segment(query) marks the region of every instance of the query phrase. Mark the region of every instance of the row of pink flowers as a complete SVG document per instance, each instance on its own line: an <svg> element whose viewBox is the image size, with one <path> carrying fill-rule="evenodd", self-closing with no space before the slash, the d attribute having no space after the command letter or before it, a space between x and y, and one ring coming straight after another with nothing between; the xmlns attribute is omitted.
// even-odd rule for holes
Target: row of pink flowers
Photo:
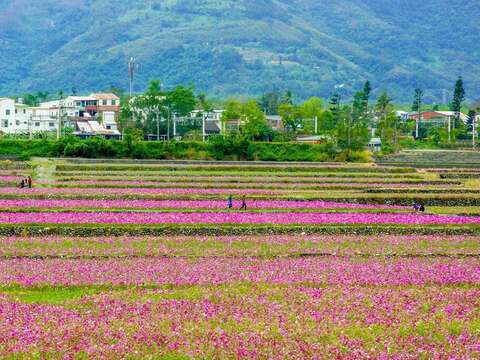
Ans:
<svg viewBox="0 0 480 360"><path fill-rule="evenodd" d="M0 175L0 182L20 182L23 177L22 176L14 175Z"/></svg>
<svg viewBox="0 0 480 360"><path fill-rule="evenodd" d="M0 357L13 358L39 357L38 354L47 354L51 357L64 359L85 358L107 359L172 357L172 353L186 358L219 359L282 359L347 358L408 359L417 357L432 358L477 358L480 350L474 319L479 317L480 290L445 287L413 288L394 288L345 286L325 288L293 286L282 288L261 289L243 286L241 293L234 286L224 289L194 289L192 298L170 289L150 290L131 289L111 294L102 293L69 302L69 307L40 304L19 303L5 296L0 296L1 340Z"/></svg>
<svg viewBox="0 0 480 360"><path fill-rule="evenodd" d="M76 224L206 224L332 224L391 224L414 225L443 225L480 224L480 217L427 215L408 214L376 213L369 214L361 213L252 213L246 212L214 213L210 212L206 213L154 212L143 213L133 212L65 212L61 213L53 212L26 212L20 213L12 212L0 213L0 223L43 223Z"/></svg>
<svg viewBox="0 0 480 360"><path fill-rule="evenodd" d="M30 193L43 195L56 194L119 194L124 195L147 194L263 194L270 195L291 193L291 190L242 189L205 189L199 188L195 189L191 188L100 188L83 188L67 187L63 188L49 187L35 187L31 189L22 189L9 187L1 188L0 186L0 194L26 194Z"/></svg>
<svg viewBox="0 0 480 360"><path fill-rule="evenodd" d="M427 259L353 260L341 258L294 258L265 260L244 258L203 258L198 259L178 258L140 258L136 259L74 260L51 259L47 260L25 259L0 260L0 285L10 285L19 284L23 286L51 285L55 286L64 285L72 286L81 285L207 285L248 282L275 284L308 283L336 285L418 285L437 284L441 285L464 284L480 285L480 264L477 259L450 260L446 259Z"/></svg>
<svg viewBox="0 0 480 360"><path fill-rule="evenodd" d="M0 208L77 208L110 209L115 208L140 209L185 208L190 209L194 208L205 209L220 209L226 207L226 201L212 200L151 200L88 200L84 199L76 200L43 200L27 199L5 200L0 199ZM313 209L332 208L355 209L402 209L398 206L358 204L348 203L342 203L319 201L293 201L271 200L253 200L249 202L249 206L253 208L290 209ZM234 202L234 206L239 206L240 202L238 200Z"/></svg>
<svg viewBox="0 0 480 360"><path fill-rule="evenodd" d="M103 186L107 185L111 186L140 187L163 187L168 188L173 187L203 187L207 186L230 187L242 188L257 187L294 188L324 188L322 187L332 188L337 187L342 188L346 187L353 188L384 187L389 188L403 188L413 186L409 183L380 183L370 182L360 183L356 182L318 183L264 183L259 182L255 184L251 183L240 183L218 182L212 183L190 182L168 182L134 181L127 181L123 180L113 181L83 180L65 182L71 185L80 185ZM431 184L413 184L416 186L432 186ZM450 184L445 184L441 186L446 186Z"/></svg>

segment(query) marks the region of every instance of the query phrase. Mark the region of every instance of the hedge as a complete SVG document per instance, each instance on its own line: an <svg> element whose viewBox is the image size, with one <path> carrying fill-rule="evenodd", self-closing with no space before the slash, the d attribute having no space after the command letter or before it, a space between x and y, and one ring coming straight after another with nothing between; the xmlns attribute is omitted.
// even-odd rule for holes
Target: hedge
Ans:
<svg viewBox="0 0 480 360"><path fill-rule="evenodd" d="M32 157L68 157L101 158L159 159L221 160L235 160L303 161L307 162L320 161L335 161L337 157L353 162L370 162L368 158L361 153L353 152L343 153L329 144L316 145L291 143L256 143L240 138L216 138L208 142L179 141L161 142L152 142L138 141L128 137L123 141L94 138L83 140L76 137L66 137L59 140L35 139L31 140L21 139L0 139L0 155L20 159L28 159Z"/></svg>
<svg viewBox="0 0 480 360"><path fill-rule="evenodd" d="M480 196L468 194L452 194L429 194L415 193L393 194L388 193L382 194L377 194L355 193L350 196L339 195L339 196L332 195L327 192L326 194L316 194L300 193L293 195L288 193L284 195L276 195L275 200L314 201L313 200L352 203L356 204L389 205L396 205L411 206L414 199L420 201L426 206L480 206ZM119 194L41 194L29 193L27 189L25 193L4 194L0 194L0 199L61 199L65 200L72 199L84 199L115 200L119 198ZM193 195L183 194L122 194L121 198L127 200L222 200L226 200L226 194L197 194ZM253 194L248 196L248 200L259 200L272 199L272 195L265 195Z"/></svg>
<svg viewBox="0 0 480 360"><path fill-rule="evenodd" d="M24 224L20 225L0 224L0 236L64 236L87 237L118 236L163 236L167 235L226 236L255 235L282 235L301 234L306 236L315 234L330 235L458 235L480 235L480 225L451 225L445 226L429 225L388 225L384 224L374 225L277 225L255 225L245 224L235 225L231 224L211 225L201 225L201 224L185 226L175 224L155 225L114 225L95 225L89 224L83 225L53 224Z"/></svg>
<svg viewBox="0 0 480 360"><path fill-rule="evenodd" d="M215 177L219 178L233 176L240 178L255 178L259 176L292 179L299 177L311 178L316 181L317 177L329 178L382 179L386 181L389 179L398 180L416 180L423 181L422 175L412 174L400 174L378 173L348 173L347 168L345 172L332 172L334 173L323 172L319 174L308 172L302 172L288 173L277 171L273 174L266 174L263 172L254 172L228 171L230 172L216 171L214 170L192 171L185 170L181 171L143 171L125 172L121 174L115 173L112 174L110 171L89 171L86 173L83 171L56 171L55 175L58 177L86 177L95 176L99 178L110 177L132 178L133 177L167 177L174 178L182 176L193 178L201 176L204 177Z"/></svg>
<svg viewBox="0 0 480 360"><path fill-rule="evenodd" d="M179 165L169 164L147 165L137 165L97 164L89 165L61 164L57 165L56 170L61 172L70 171L84 172L93 171L124 172L133 172L139 170L143 172L152 171L172 171L170 172L185 171L194 172L207 170L210 172L215 170L224 173L235 171L250 172L273 172L277 173L281 172L288 173L304 172L313 173L311 172L321 173L325 172L330 173L334 173L339 172L343 173L348 172L356 173L361 172L385 174L413 173L416 171L411 168L397 168L375 167L356 167L340 165L341 166L327 166L315 164L310 166L292 165L279 165L275 166L269 165L217 165L213 162L208 165Z"/></svg>

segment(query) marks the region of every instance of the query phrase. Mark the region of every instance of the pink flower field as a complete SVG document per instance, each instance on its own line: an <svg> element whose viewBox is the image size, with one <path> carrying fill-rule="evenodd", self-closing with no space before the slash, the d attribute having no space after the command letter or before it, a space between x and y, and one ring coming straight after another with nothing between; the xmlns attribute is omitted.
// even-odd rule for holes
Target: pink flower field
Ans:
<svg viewBox="0 0 480 360"><path fill-rule="evenodd" d="M205 259L160 258L92 260L70 260L54 259L48 260L26 259L16 259L0 261L0 284L4 286L19 285L28 287L37 286L132 285L173 285L177 286L230 284L239 283L305 284L330 285L387 285L392 286L431 285L475 285L480 283L480 263L475 259L451 260L440 259L358 260L351 260L347 258L296 258L280 259L225 258L218 257Z"/></svg>
<svg viewBox="0 0 480 360"><path fill-rule="evenodd" d="M193 208L206 209L225 209L226 205L226 201L217 201L171 200L156 201L154 200L143 201L145 200L31 200L27 199L9 200L0 200L0 208L83 208L106 209L116 208L137 209L160 209L164 208L168 209L183 208L189 209ZM354 209L400 209L405 208L399 206L358 204L350 203L342 203L322 201L307 201L253 200L248 202L251 208L284 209L314 209L331 208ZM233 206L240 207L240 201L235 200Z"/></svg>
<svg viewBox="0 0 480 360"><path fill-rule="evenodd" d="M306 224L310 225L331 224L389 224L412 225L480 225L480 217L403 214L397 214L381 213L377 214L353 213L252 213L245 212L219 213L212 212L204 213L153 212L144 213L134 212L64 212L60 213L52 212L5 212L0 214L0 223L19 223L74 224L199 224L273 224L277 225L292 224Z"/></svg>
<svg viewBox="0 0 480 360"><path fill-rule="evenodd" d="M0 359L427 359L480 359L480 217L477 208L480 201L473 181L459 180L460 186L445 183L433 172L359 165L349 173L349 165L341 165L344 179L332 185L328 181L339 173L325 168L318 172L289 169L271 164L262 172L260 162L250 169L244 165L231 165L231 173L213 163L197 166L160 162L161 166L133 162L120 172L113 164L65 159L33 167L34 189L0 187ZM167 174L163 182L154 182L148 173L160 169ZM425 204L426 213L413 212L411 205L415 199ZM1 172L0 181L6 182L13 175ZM242 196L246 195L247 209L241 210ZM233 195L232 209L228 209L227 196ZM175 182L176 170L181 171L181 181ZM407 183L414 177L420 184Z"/></svg>

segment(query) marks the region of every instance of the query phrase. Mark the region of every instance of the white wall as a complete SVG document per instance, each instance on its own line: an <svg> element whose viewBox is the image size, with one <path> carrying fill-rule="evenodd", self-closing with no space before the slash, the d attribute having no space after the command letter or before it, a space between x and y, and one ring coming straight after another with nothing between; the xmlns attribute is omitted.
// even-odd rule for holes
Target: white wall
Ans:
<svg viewBox="0 0 480 360"><path fill-rule="evenodd" d="M4 133L12 133L13 128L15 125L15 101L11 99L5 98L0 98L0 131Z"/></svg>

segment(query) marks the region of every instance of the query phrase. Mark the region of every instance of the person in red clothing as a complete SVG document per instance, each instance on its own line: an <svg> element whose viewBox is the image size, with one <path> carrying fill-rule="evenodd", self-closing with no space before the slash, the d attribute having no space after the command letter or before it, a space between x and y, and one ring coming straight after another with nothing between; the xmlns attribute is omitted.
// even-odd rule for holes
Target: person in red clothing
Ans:
<svg viewBox="0 0 480 360"><path fill-rule="evenodd" d="M32 177L30 176L28 176L27 183L28 183L28 187L31 188L32 188Z"/></svg>

